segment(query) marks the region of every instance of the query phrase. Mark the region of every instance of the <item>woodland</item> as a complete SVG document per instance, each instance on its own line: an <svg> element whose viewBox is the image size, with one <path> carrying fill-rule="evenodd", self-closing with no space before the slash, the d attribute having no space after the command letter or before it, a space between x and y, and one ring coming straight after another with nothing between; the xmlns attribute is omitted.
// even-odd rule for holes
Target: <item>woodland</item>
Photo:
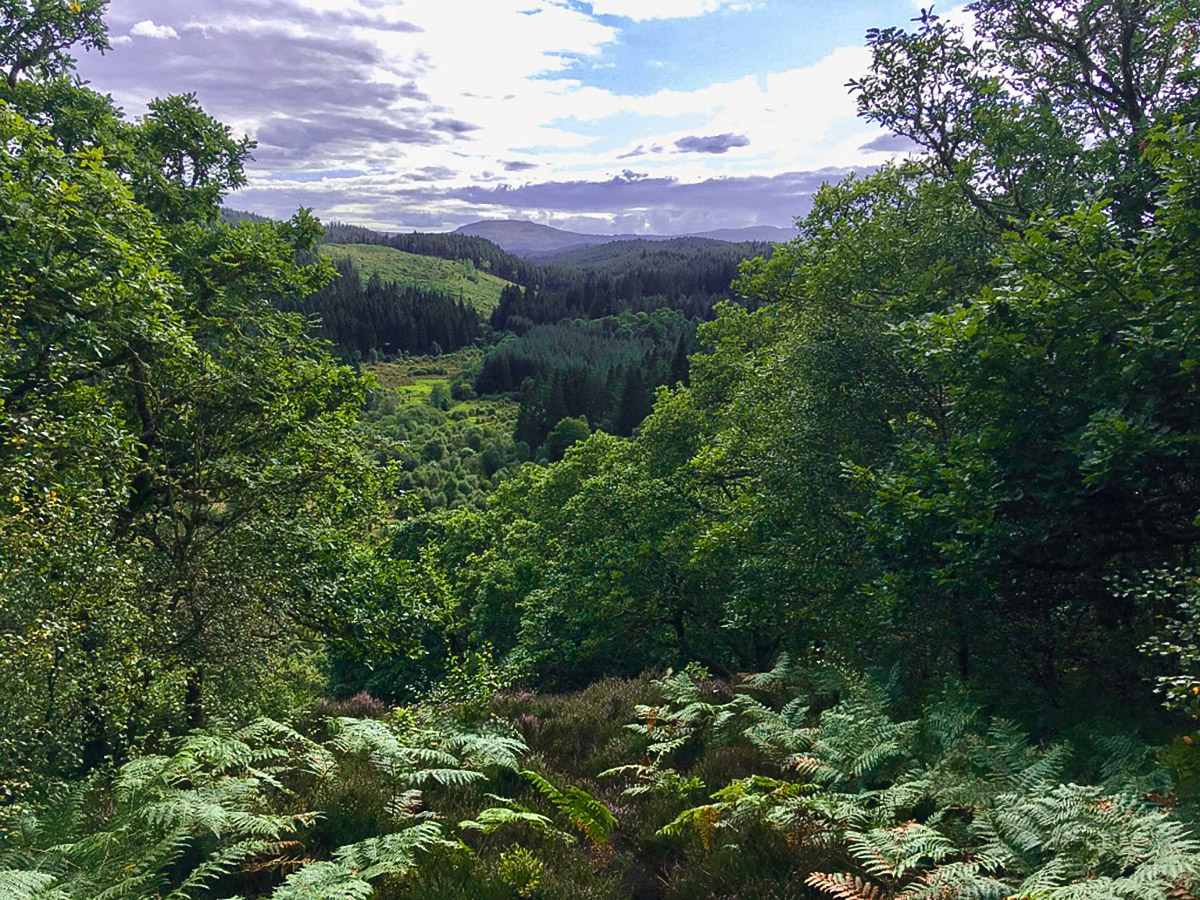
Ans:
<svg viewBox="0 0 1200 900"><path fill-rule="evenodd" d="M132 119L76 77L71 48L107 49L106 0L0 0L0 900L515 900L1192 900L1200 890L1200 16L1192 0L974 0L972 33L926 10L908 27L869 31L870 71L848 86L863 117L921 148L909 157L822 188L792 242L772 247L701 241L608 244L531 262L467 235L387 235L298 213L285 223L222 211L255 149L185 95L162 97ZM489 320L455 296L382 279L321 256L322 240L463 262L510 282Z"/></svg>

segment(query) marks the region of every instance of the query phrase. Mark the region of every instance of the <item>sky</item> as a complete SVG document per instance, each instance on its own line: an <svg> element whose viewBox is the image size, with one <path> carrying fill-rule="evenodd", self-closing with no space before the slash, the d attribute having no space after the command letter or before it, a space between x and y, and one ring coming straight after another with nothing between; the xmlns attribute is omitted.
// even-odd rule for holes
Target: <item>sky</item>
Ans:
<svg viewBox="0 0 1200 900"><path fill-rule="evenodd" d="M229 197L226 205L282 218L309 206L325 221L337 220L390 231L442 231L483 219L522 219L583 232L672 234L761 225L789 227L806 212L819 185L878 165L905 149L903 142L859 118L845 83L870 65L863 38L867 28L907 24L918 10L911 0L353 0L112 0L107 17L112 50L80 54L79 73L135 117L153 97L193 91L208 113L257 141L247 187Z"/></svg>

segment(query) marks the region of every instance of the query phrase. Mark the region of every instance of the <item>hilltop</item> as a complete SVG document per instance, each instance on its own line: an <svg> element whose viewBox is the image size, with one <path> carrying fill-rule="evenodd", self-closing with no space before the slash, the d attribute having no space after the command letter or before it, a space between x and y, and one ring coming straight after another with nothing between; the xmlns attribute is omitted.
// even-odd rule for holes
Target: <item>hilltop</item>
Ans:
<svg viewBox="0 0 1200 900"><path fill-rule="evenodd" d="M406 252L378 244L324 244L320 249L321 254L332 260L349 260L363 279L378 275L381 280L443 294L471 305L483 315L487 315L498 306L502 291L511 283L480 269L469 259L452 260Z"/></svg>
<svg viewBox="0 0 1200 900"><path fill-rule="evenodd" d="M796 236L792 229L763 226L676 235L625 234L607 235L579 233L527 221L507 220L478 221L459 228L453 233L486 238L509 252L524 255L547 255L561 251L624 241L667 241L683 237L706 238L729 243L760 242L778 243L788 241Z"/></svg>

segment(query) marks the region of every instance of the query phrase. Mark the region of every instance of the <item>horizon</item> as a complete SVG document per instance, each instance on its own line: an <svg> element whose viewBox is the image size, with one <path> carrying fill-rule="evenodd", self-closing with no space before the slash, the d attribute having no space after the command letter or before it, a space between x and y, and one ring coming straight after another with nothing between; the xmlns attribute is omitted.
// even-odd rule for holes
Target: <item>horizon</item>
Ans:
<svg viewBox="0 0 1200 900"><path fill-rule="evenodd" d="M210 0L198 11L179 0L113 0L107 14L112 50L80 54L80 75L136 117L152 97L193 90L208 113L259 142L246 187L226 198L226 206L280 218L308 206L320 217L393 232L448 231L479 221L525 221L583 234L664 236L760 226L788 228L809 209L814 191L855 171L869 171L909 149L908 143L860 119L845 82L865 72L870 62L863 38L866 28L908 24L920 7L911 0L865 0L831 9L792 0L493 0L349 0Z"/></svg>
<svg viewBox="0 0 1200 900"><path fill-rule="evenodd" d="M323 223L330 226L361 227L386 235L410 233L455 233L474 226L504 224L531 225L547 228L569 234L596 237L629 237L634 239L651 238L700 237L713 232L748 231L770 228L786 231L794 230L785 226L755 225L739 227L713 228L703 232L675 232L669 233L647 232L640 233L624 232L595 232L562 228L526 219L482 219L466 223L447 230L421 229L390 230L385 228L372 228L356 222L333 219ZM236 214L252 214L261 215L250 210L236 209L226 205L223 209Z"/></svg>

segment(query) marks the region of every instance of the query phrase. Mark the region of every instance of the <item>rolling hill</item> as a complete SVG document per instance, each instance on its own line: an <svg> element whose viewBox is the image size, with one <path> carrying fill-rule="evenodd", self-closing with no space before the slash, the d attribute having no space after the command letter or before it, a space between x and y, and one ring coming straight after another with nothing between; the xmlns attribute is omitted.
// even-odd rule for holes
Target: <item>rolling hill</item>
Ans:
<svg viewBox="0 0 1200 900"><path fill-rule="evenodd" d="M607 235L577 233L526 221L498 220L482 221L462 226L453 233L486 238L511 253L533 256L547 256L568 250L625 241L668 241L683 237L699 237L731 243L754 242L784 242L795 238L794 230L767 226L760 226L738 229L729 229L686 235L663 235L629 234Z"/></svg>
<svg viewBox="0 0 1200 900"><path fill-rule="evenodd" d="M319 249L322 255L332 260L348 259L364 279L377 274L382 280L444 294L471 304L481 315L488 316L499 303L501 292L509 282L480 270L469 260L448 260L435 257L418 255L375 244L325 244Z"/></svg>

